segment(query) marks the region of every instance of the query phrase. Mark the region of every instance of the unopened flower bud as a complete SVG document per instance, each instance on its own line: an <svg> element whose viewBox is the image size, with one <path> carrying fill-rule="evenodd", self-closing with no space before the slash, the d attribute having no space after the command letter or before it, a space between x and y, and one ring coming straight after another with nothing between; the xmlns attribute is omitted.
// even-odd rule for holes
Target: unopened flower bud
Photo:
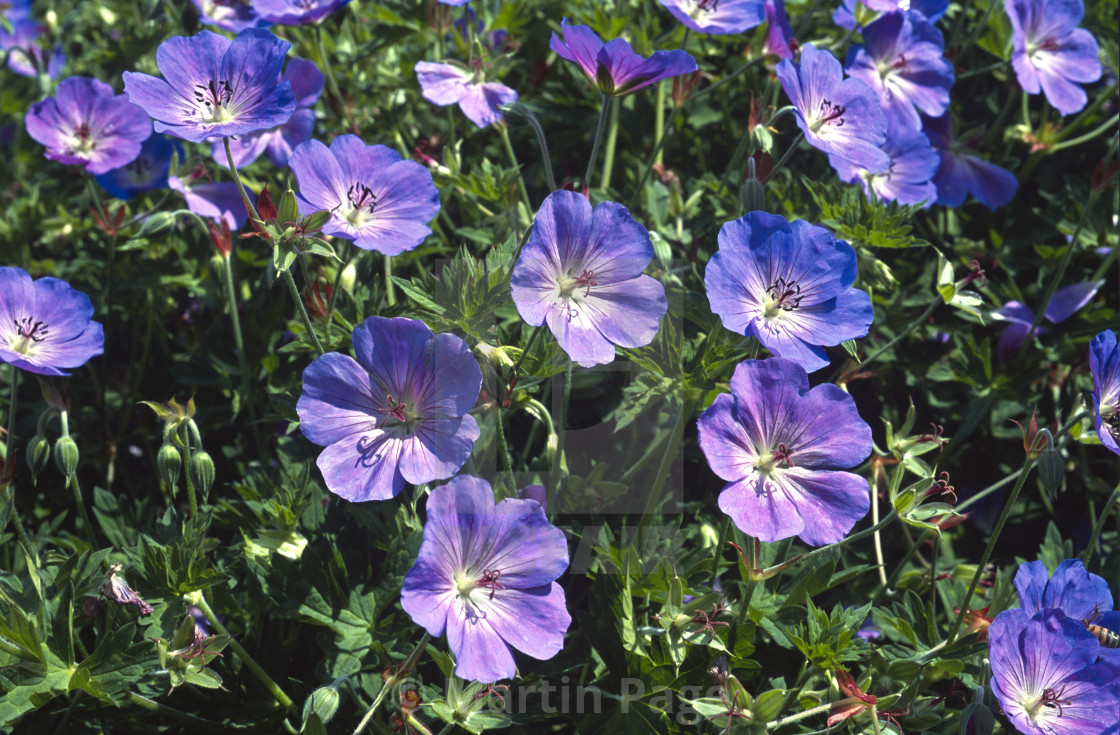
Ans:
<svg viewBox="0 0 1120 735"><path fill-rule="evenodd" d="M37 476L45 469L50 457L50 448L48 440L42 434L38 434L29 442L26 455L27 462L32 474L33 483L37 481Z"/></svg>
<svg viewBox="0 0 1120 735"><path fill-rule="evenodd" d="M63 436L56 443L54 449L54 457L58 470L69 480L75 475L80 457L80 451L75 441L70 436Z"/></svg>
<svg viewBox="0 0 1120 735"><path fill-rule="evenodd" d="M157 466L160 477L169 489L174 489L178 482L180 476L182 465L182 459L180 453L176 448L169 444L163 444L160 449L157 458Z"/></svg>
<svg viewBox="0 0 1120 735"><path fill-rule="evenodd" d="M1049 494L1056 494L1061 488L1064 480L1065 464L1060 452L1053 445L1052 440L1040 454L1037 461L1040 480L1045 491Z"/></svg>
<svg viewBox="0 0 1120 735"><path fill-rule="evenodd" d="M330 686L317 688L305 702L303 713L304 722L308 719L313 712L317 715L322 723L327 723L334 717L338 709L340 701L339 691Z"/></svg>
<svg viewBox="0 0 1120 735"><path fill-rule="evenodd" d="M204 497L208 494L213 484L215 477L215 469L213 461L208 453L203 450L192 456L188 469L190 474L190 478L197 489L202 493Z"/></svg>
<svg viewBox="0 0 1120 735"><path fill-rule="evenodd" d="M994 728L994 716L990 708L984 704L984 687L977 687L973 702L969 703L963 710L960 718L959 735L990 735Z"/></svg>

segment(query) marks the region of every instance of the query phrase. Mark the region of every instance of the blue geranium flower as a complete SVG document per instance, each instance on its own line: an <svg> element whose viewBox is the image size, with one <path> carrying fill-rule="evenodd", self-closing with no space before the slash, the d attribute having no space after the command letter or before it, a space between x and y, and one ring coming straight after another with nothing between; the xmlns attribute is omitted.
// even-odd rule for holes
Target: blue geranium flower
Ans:
<svg viewBox="0 0 1120 735"><path fill-rule="evenodd" d="M564 533L548 521L540 504L536 500L507 498L495 504L492 489L483 479L462 475L433 490L426 503L427 519L416 564L405 574L401 592L401 605L413 620L435 637L447 633L449 646L456 660L455 673L460 678L488 683L515 677L516 667L511 648L541 660L552 658L561 650L571 617L566 608L564 591L555 581L569 566L568 548Z"/></svg>
<svg viewBox="0 0 1120 735"><path fill-rule="evenodd" d="M1105 735L1116 731L1116 713L1120 707L1120 666L1107 661L1097 661L1100 645L1082 624L1057 609L1043 609L1032 615L1024 609L1011 609L998 614L989 629L989 656L992 673L992 691L1007 717L1019 732L1025 735Z"/></svg>
<svg viewBox="0 0 1120 735"><path fill-rule="evenodd" d="M28 273L16 267L0 267L0 361L9 363L18 368L41 375L65 376L70 374L65 369L80 367L90 359L103 353L104 339L102 324L90 320L94 311L89 296L72 288L64 281L47 276L33 281Z"/></svg>
<svg viewBox="0 0 1120 735"><path fill-rule="evenodd" d="M289 81L280 81L281 66L290 45L263 29L246 29L233 40L205 30L192 37L174 37L162 43L156 51L156 62L166 80L135 72L124 72L125 91L131 102L140 106L155 120L155 129L192 142L200 142L211 137L230 137L274 128L288 122L297 106Z"/></svg>
<svg viewBox="0 0 1120 735"><path fill-rule="evenodd" d="M235 182L210 182L204 172L200 171L198 175L184 179L174 176L168 178L168 187L182 194L189 210L199 216L218 222L224 221L232 231L239 229L248 221L248 215L240 195L240 191Z"/></svg>
<svg viewBox="0 0 1120 735"><path fill-rule="evenodd" d="M259 16L269 22L285 25L319 24L338 9L348 4L352 0L252 0L253 7Z"/></svg>
<svg viewBox="0 0 1120 735"><path fill-rule="evenodd" d="M152 125L142 109L129 102L125 95L115 95L110 86L95 79L82 77L70 77L59 83L55 96L33 104L26 115L25 124L28 134L47 148L46 157L70 165L81 165L91 174L102 174L130 162L139 155L142 143L151 135Z"/></svg>
<svg viewBox="0 0 1120 735"><path fill-rule="evenodd" d="M952 64L943 56L944 42L940 32L919 13L897 11L885 14L863 29L864 44L849 48L845 67L849 75L866 83L878 92L890 127L904 126L917 131L922 127L917 109L929 116L938 117L948 109L949 91L955 80Z"/></svg>
<svg viewBox="0 0 1120 735"><path fill-rule="evenodd" d="M766 19L765 0L660 0L661 4L667 8L673 16L687 27L697 32L709 34L737 34L761 24Z"/></svg>
<svg viewBox="0 0 1120 735"><path fill-rule="evenodd" d="M883 150L890 158L890 164L884 172L871 173L854 166L847 161L836 156L830 156L830 162L842 180L849 182L858 181L870 199L873 193L883 201L896 201L902 204L917 204L925 201L924 207L930 207L937 199L937 190L932 180L940 165L940 157L922 132L904 127L893 125L889 128Z"/></svg>
<svg viewBox="0 0 1120 735"><path fill-rule="evenodd" d="M499 107L517 100L518 96L516 91L498 82L486 82L481 79L481 74L456 64L421 61L414 66L424 99L437 105L444 106L457 103L465 116L478 127L483 128L502 119Z"/></svg>
<svg viewBox="0 0 1120 735"><path fill-rule="evenodd" d="M849 244L835 239L826 229L798 220L791 223L779 216L757 211L722 226L718 237L719 247L705 269L705 286L712 311L719 315L726 329L755 338L775 356L788 359L810 372L826 367L830 363L822 345L829 346L867 335L874 313L867 293L851 287L857 275L856 253Z"/></svg>
<svg viewBox="0 0 1120 735"><path fill-rule="evenodd" d="M175 140L164 135L152 135L142 144L139 155L131 162L96 177L98 184L107 192L118 199L127 200L140 193L155 189L162 189L168 187L168 177L172 156L177 153L181 160L183 153L182 146Z"/></svg>
<svg viewBox="0 0 1120 735"><path fill-rule="evenodd" d="M1035 311L1018 301L1009 301L991 314L994 318L1010 322L1001 334L997 354L1001 362L1006 363L1015 357L1023 343L1028 337L1036 316ZM1075 283L1057 290L1054 294L1044 314L1044 318L1052 324L1058 324L1071 316L1085 306L1097 293L1103 281ZM1048 330L1040 325L1035 334L1045 334Z"/></svg>
<svg viewBox="0 0 1120 735"><path fill-rule="evenodd" d="M268 21L260 17L250 3L239 0L191 0L199 11L201 23L215 26L234 33L239 33L248 28L262 28L270 25Z"/></svg>
<svg viewBox="0 0 1120 735"><path fill-rule="evenodd" d="M1120 455L1120 349L1115 332L1107 330L1096 335L1090 345L1090 366L1094 384L1095 424L1099 438L1104 446L1114 453Z"/></svg>
<svg viewBox="0 0 1120 735"><path fill-rule="evenodd" d="M871 428L859 417L853 398L835 385L826 384L810 389L807 374L801 366L788 360L775 358L740 362L731 380L731 394L721 394L698 419L699 443L714 474L729 482L719 496L719 506L743 532L768 543L795 536L811 546L839 542L870 509L867 479L841 470L857 465L870 455L872 447Z"/></svg>
<svg viewBox="0 0 1120 735"><path fill-rule="evenodd" d="M366 145L354 134L335 137L329 148L315 139L298 145L288 162L300 188L298 199L301 214L308 214L323 210L332 210L331 218L323 229L324 234L352 240L358 248L394 255L416 248L432 231L426 224L436 216L440 208L439 194L427 169L414 161L402 160L399 154L383 145Z"/></svg>
<svg viewBox="0 0 1120 735"><path fill-rule="evenodd" d="M60 45L49 52L44 47L45 34L43 26L26 16L19 18L12 18L12 31L10 34L0 25L0 51L7 51L8 68L21 76L32 77L45 72L49 78L54 79L58 77L66 61L65 53Z"/></svg>
<svg viewBox="0 0 1120 735"><path fill-rule="evenodd" d="M871 20L875 19L880 12L890 12L900 10L907 10L920 13L933 24L942 18L948 8L950 0L868 0L862 4L871 11ZM834 11L832 19L839 26L850 30L858 27L855 15L857 7L861 4L860 0L842 0L841 5Z"/></svg>
<svg viewBox="0 0 1120 735"><path fill-rule="evenodd" d="M1103 578L1087 571L1080 559L1062 560L1051 577L1041 561L1028 562L1021 565L1014 579L1014 585L1017 591L1021 608L1029 617L1049 608L1059 610L1066 616L1085 625L1096 625L1115 632L1120 631L1120 612L1113 611L1113 596L1108 584ZM1120 664L1120 649L1110 649L1102 647L1099 654Z"/></svg>
<svg viewBox="0 0 1120 735"><path fill-rule="evenodd" d="M285 169L295 147L312 138L316 118L312 109L324 89L325 77L313 62L300 58L293 58L288 63L281 80L289 82L296 101L296 109L289 120L278 127L240 135L229 141L234 164L239 168L252 163L264 152L275 166ZM211 151L215 162L227 169L229 165L222 139L211 140Z"/></svg>
<svg viewBox="0 0 1120 735"><path fill-rule="evenodd" d="M838 156L867 171L876 172L886 170L891 160L880 148L885 141L887 124L876 92L859 79L844 79L840 63L827 51L819 50L812 44L806 44L803 48L799 64L788 57L778 64L775 71L795 110L797 123L810 144L826 153Z"/></svg>
<svg viewBox="0 0 1120 735"><path fill-rule="evenodd" d="M951 117L947 113L939 118L922 117L923 131L940 154L941 162L933 181L937 188L938 204L954 207L961 206L970 193L983 204L993 210L1008 203L1015 196L1018 186L1017 178L1006 170L967 152L966 146L953 138Z"/></svg>
<svg viewBox="0 0 1120 735"><path fill-rule="evenodd" d="M435 335L422 321L400 318L369 317L353 331L353 345L357 360L333 351L319 357L303 372L303 389L297 405L301 431L311 442L327 447L316 460L330 491L351 501L383 500L397 495L407 482L414 485L450 478L468 459L480 429L468 412L477 401L482 381L481 370L467 345L452 333Z"/></svg>
<svg viewBox="0 0 1120 735"><path fill-rule="evenodd" d="M633 51L629 43L623 39L614 39L604 44L597 34L587 26L570 25L565 18L561 23L562 41L553 32L549 47L562 58L577 64L586 76L603 94L621 96L641 89L663 79L696 71L698 67L695 60L683 50L657 51L648 59L644 59Z"/></svg>
<svg viewBox="0 0 1120 735"><path fill-rule="evenodd" d="M1037 94L1042 91L1052 106L1063 115L1069 115L1082 109L1087 104L1087 93L1078 85L1098 80L1102 72L1097 41L1089 31L1077 27L1084 14L1083 0L1005 0L1006 9L1011 21L1013 50L1011 60L1021 87L1029 94Z"/></svg>
<svg viewBox="0 0 1120 735"><path fill-rule="evenodd" d="M614 202L602 202L593 209L585 196L561 189L548 195L537 214L530 237L512 271L511 287L514 304L525 322L537 327L545 322L569 357L584 367L612 362L616 345L630 349L650 343L657 333L660 320L668 308L663 284L643 273L655 254L646 228L634 220L626 208Z"/></svg>

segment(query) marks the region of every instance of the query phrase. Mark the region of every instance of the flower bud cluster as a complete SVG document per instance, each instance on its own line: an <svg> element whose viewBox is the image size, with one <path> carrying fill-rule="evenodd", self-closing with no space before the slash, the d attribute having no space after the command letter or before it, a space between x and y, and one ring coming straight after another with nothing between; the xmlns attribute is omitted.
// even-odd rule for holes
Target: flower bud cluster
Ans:
<svg viewBox="0 0 1120 735"><path fill-rule="evenodd" d="M166 405L146 401L142 403L153 409L164 422L163 442L157 454L157 467L160 478L173 495L176 491L183 466L186 465L186 475L189 493L200 492L205 500L214 482L216 469L213 460L203 447L200 432L194 420L196 409L193 396L184 407L172 398Z"/></svg>

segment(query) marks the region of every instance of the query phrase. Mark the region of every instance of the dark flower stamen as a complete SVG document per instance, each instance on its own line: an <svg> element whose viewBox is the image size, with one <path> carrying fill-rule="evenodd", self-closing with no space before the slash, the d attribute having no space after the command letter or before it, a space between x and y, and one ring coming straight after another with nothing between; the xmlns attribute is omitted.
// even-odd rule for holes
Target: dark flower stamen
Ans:
<svg viewBox="0 0 1120 735"><path fill-rule="evenodd" d="M1044 690L1041 705L1044 706L1057 709L1059 717L1063 716L1063 712L1062 705L1069 706L1072 704L1071 700L1059 698L1064 692L1064 686L1061 691L1055 692L1054 688L1048 688Z"/></svg>
<svg viewBox="0 0 1120 735"><path fill-rule="evenodd" d="M843 116L847 108L833 103L828 99L823 99L820 106L820 110L823 116L819 121L819 124L834 124L839 127L844 125L845 120Z"/></svg>
<svg viewBox="0 0 1120 735"><path fill-rule="evenodd" d="M773 460L776 464L780 465L784 463L786 467L791 468L794 466L791 458L792 451L788 449L786 444L780 442L777 449L773 455Z"/></svg>
<svg viewBox="0 0 1120 735"><path fill-rule="evenodd" d="M715 12L718 8L720 0L698 0L697 8L706 12Z"/></svg>
<svg viewBox="0 0 1120 735"><path fill-rule="evenodd" d="M768 293L776 302L775 306L785 311L791 311L798 307L802 297L800 293L800 288L799 284L787 282L785 279L779 278L768 289Z"/></svg>
<svg viewBox="0 0 1120 735"><path fill-rule="evenodd" d="M359 183L349 187L348 192L348 199L356 209L361 209L365 208L372 215L378 199L369 186Z"/></svg>
<svg viewBox="0 0 1120 735"><path fill-rule="evenodd" d="M385 420L386 424L391 416L403 424L407 422L407 417L405 413L406 405L404 402L397 403L392 395L386 395L386 402L390 405L386 408L377 409L378 412L387 414ZM384 423L381 425L384 427Z"/></svg>
<svg viewBox="0 0 1120 735"><path fill-rule="evenodd" d="M194 95L196 101L203 104L211 111L216 107L223 106L228 106L232 98L232 89L229 81L216 81L212 80L206 85L196 84Z"/></svg>
<svg viewBox="0 0 1120 735"><path fill-rule="evenodd" d="M43 341L49 333L49 325L41 321L32 321L32 317L25 317L20 320L13 320L19 336L37 343Z"/></svg>
<svg viewBox="0 0 1120 735"><path fill-rule="evenodd" d="M584 268L581 274L576 280L576 285L586 287L585 298L589 295L590 287L599 285L598 281L594 279L594 271Z"/></svg>
<svg viewBox="0 0 1120 735"><path fill-rule="evenodd" d="M501 574L500 570L484 570L482 578L477 582L477 586L490 590L489 599L493 600L496 589L504 589L503 585L498 580Z"/></svg>

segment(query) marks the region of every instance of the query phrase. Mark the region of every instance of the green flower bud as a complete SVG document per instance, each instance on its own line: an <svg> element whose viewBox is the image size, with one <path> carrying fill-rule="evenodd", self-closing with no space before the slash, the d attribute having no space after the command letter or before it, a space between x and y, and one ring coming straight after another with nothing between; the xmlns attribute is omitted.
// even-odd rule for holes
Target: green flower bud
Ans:
<svg viewBox="0 0 1120 735"><path fill-rule="evenodd" d="M203 450L192 456L188 469L191 481L203 496L207 496L213 484L215 477L215 469L214 464L209 454Z"/></svg>
<svg viewBox="0 0 1120 735"><path fill-rule="evenodd" d="M340 701L340 696L337 690L329 686L316 689L306 700L303 711L303 718L305 723L312 713L316 714L323 723L329 722L337 712Z"/></svg>
<svg viewBox="0 0 1120 735"><path fill-rule="evenodd" d="M742 185L740 196L744 212L764 211L766 198L764 188L761 182L756 178L750 176ZM748 163L754 164L753 158Z"/></svg>
<svg viewBox="0 0 1120 735"><path fill-rule="evenodd" d="M160 477L170 490L174 490L178 482L180 476L182 465L182 461L180 453L175 447L169 444L163 444L160 449L157 458L157 466Z"/></svg>
<svg viewBox="0 0 1120 735"><path fill-rule="evenodd" d="M45 469L50 457L50 448L48 440L42 434L38 434L29 442L26 456L27 462L32 474L33 483L37 481L37 476Z"/></svg>
<svg viewBox="0 0 1120 735"><path fill-rule="evenodd" d="M1041 453L1037 461L1040 481L1045 491L1052 496L1061 489L1064 479L1065 469L1065 463L1059 451L1053 447L1052 440Z"/></svg>
<svg viewBox="0 0 1120 735"><path fill-rule="evenodd" d="M54 457L57 467L62 474L66 477L68 481L75 475L80 457L79 449L75 441L69 436L63 436L56 443L54 449Z"/></svg>

